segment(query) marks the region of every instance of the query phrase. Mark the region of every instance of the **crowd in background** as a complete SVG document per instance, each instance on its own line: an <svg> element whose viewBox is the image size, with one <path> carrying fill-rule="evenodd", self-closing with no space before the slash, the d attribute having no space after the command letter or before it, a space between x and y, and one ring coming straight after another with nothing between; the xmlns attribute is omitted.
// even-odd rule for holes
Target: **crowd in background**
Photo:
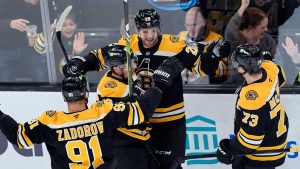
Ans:
<svg viewBox="0 0 300 169"><path fill-rule="evenodd" d="M55 29L56 23L62 11L69 5L73 6L72 13L67 19L62 29L63 37L63 42L67 50L69 57L80 55L86 55L91 50L108 44L114 42L121 37L120 30L122 27L121 19L123 18L123 13L121 3L118 7L119 11L112 12L118 2L112 1L107 3L106 9L101 2L91 0L85 3L81 0L63 1L57 1L53 0L48 2L50 25L48 26L51 32L51 38L52 42L47 42L47 34L43 34L46 28L41 13L41 9L40 0L24 0L15 2L9 1L1 1L0 20L1 29L0 30L0 82L26 82L49 82L49 78L55 74L58 84L63 76L61 72L61 67L64 63L63 55L55 37ZM171 11L161 10L162 16L162 28L166 33L177 34L188 43L197 43L198 46L205 48L206 45L218 38L222 38L231 43L232 50L242 43L248 43L256 45L272 54L270 58L264 58L273 61L283 66L287 73L287 84L296 85L300 82L299 70L300 55L298 49L298 27L296 19L299 12L298 7L299 4L297 0L282 1L278 0L273 1L267 0L233 0L221 1L216 0L212 1L200 1L194 6L183 10ZM236 74L231 64L231 58L229 57L224 59L224 65L220 72L215 76L211 76L207 79L186 70L182 72L183 84L220 84L224 85L239 84L243 81L241 77ZM37 25L37 31L32 37L36 43L31 42L26 32L29 25ZM134 15L138 9L137 8L148 2L130 2L129 12ZM47 57L46 53L52 50L47 43L53 43L53 52L54 62ZM97 82L100 77L94 74L89 76L92 82ZM91 10L92 6L99 6L101 13ZM111 17L105 17L100 14L107 13ZM181 21L178 21L178 16L183 16ZM49 73L50 69L55 69L53 73ZM134 27L132 27L130 32L134 33Z"/></svg>
<svg viewBox="0 0 300 169"><path fill-rule="evenodd" d="M226 22L220 24L218 16L218 2L223 2L222 5L228 5L230 1L199 1L194 5L181 11L185 18L182 22L185 28L170 35L161 32L173 33L163 30L176 25L163 25L165 20L161 19L165 15L159 15L155 9L140 9L134 20L138 32L131 32L130 45L132 52L132 68L140 79L133 85L126 81L130 76L125 64L126 56L123 21L119 20L113 20L118 14L107 17L86 18L85 11L80 8L87 4L80 0L59 4L52 0L49 15L51 23L47 25L39 14L42 0L16 1L15 7L21 9L14 13L11 6L1 1L3 9L0 14L2 27L1 31L0 66L1 71L0 82L47 82L53 74L59 82L65 75L71 77L83 74L89 71L101 71L110 68L100 81L97 92L97 107L101 107L105 99L110 99L115 105L109 108L117 112L127 110L130 116L134 110L134 117L129 117L128 124L119 128L116 134L116 151L115 161L118 168L150 168L163 169L173 167L173 158L185 156L185 144L186 124L182 83L189 84L244 84L241 88L236 107L236 116L240 121L235 122L235 133L237 138L231 144L229 139L224 139L220 142L217 152L217 158L222 163L229 164L234 162L232 155L256 151L260 145L265 146L285 147L288 127L288 120L273 120L270 129L264 126L275 117L278 111L285 113L284 109L279 100L280 96L279 88L285 84L285 76L280 66L273 63L280 63L284 67L294 68L295 76L288 72L289 84L300 84L300 74L296 67L300 62L300 56L297 42L293 39L297 32L291 32L287 21L297 13L298 1L239 0L239 7L219 10L225 12L231 9L232 15ZM149 121L140 125L136 121L140 121L138 115L143 114L143 107L132 103L142 100L131 95L129 87L139 88L142 97L147 97L149 89L153 84L161 97L149 112L155 112L149 116ZM69 5L74 5L73 13L69 14L64 21L61 31L64 45L70 61L66 64L61 48L55 36L55 31L63 9ZM116 29L96 31L85 26L97 24L86 20L97 22L109 20L120 23ZM79 112L87 108L86 87L79 100L70 100L69 102L81 101L81 109L69 110L70 114ZM275 161L275 167L283 164L285 158L281 155ZM278 124L282 125L275 138L271 131ZM129 100L133 106L129 108L122 105L124 100ZM265 169L274 169L273 164L267 161ZM159 97L153 97L140 105L145 105ZM244 159L240 160L234 169L244 164ZM281 31L280 26L284 26L289 34ZM175 18L178 24L178 18L173 16L168 18L170 22ZM77 80L67 85L69 87L81 81ZM6 116L0 111L1 120ZM66 148L69 156L69 146L66 142ZM117 44L107 45L120 39ZM145 163L146 159L153 161L149 164ZM247 123L250 116L249 126L240 123ZM53 45L53 49L49 49L49 43ZM113 161L113 159L108 160L103 156L104 161ZM175 14L168 10L167 15ZM270 160L274 163L274 158L269 156ZM32 130L35 126L26 126ZM222 28L215 27L219 23ZM84 79L84 87L88 83ZM28 11L32 16L25 15ZM50 68L56 69L49 73ZM68 93L69 98L74 93ZM255 159L251 162L262 161ZM9 123L16 124L15 120ZM94 75L99 79L100 75ZM132 127L130 120L134 122ZM115 152L110 150L108 154ZM263 166L263 162L257 166ZM290 59L289 63L284 60ZM135 160L143 163L138 164ZM181 169L180 165L175 168ZM278 143L273 142L274 138ZM273 15L279 13L283 15Z"/></svg>

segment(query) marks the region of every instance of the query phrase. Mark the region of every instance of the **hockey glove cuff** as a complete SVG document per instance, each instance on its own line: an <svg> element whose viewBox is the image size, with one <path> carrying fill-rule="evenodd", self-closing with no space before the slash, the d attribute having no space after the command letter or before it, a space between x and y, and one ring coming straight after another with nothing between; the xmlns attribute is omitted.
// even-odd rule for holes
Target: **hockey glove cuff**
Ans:
<svg viewBox="0 0 300 169"><path fill-rule="evenodd" d="M208 45L210 46L208 46L206 51L209 53L210 53L212 59L215 59L220 60L224 58L226 58L228 57L230 53L231 47L230 43L227 41L225 41L221 39L217 39L215 40Z"/></svg>
<svg viewBox="0 0 300 169"><path fill-rule="evenodd" d="M228 139L224 139L220 141L219 146L217 150L217 158L220 162L228 165L232 163L234 160L234 156L230 148L231 147L230 144L230 140Z"/></svg>
<svg viewBox="0 0 300 169"><path fill-rule="evenodd" d="M180 61L175 57L171 57L163 62L158 69L154 71L153 77L156 88L157 87L162 91L167 87L171 86L173 80L184 68Z"/></svg>

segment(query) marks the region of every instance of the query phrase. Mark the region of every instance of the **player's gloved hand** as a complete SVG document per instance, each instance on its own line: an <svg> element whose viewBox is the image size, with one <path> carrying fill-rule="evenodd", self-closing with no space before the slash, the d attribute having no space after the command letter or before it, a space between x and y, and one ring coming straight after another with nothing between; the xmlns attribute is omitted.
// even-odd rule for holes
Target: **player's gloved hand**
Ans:
<svg viewBox="0 0 300 169"><path fill-rule="evenodd" d="M223 39L217 39L215 40L209 44L206 51L211 54L211 56L212 58L220 60L221 59L226 58L228 57L230 53L231 47L230 43L227 41L221 40Z"/></svg>
<svg viewBox="0 0 300 169"><path fill-rule="evenodd" d="M84 67L84 62L86 61L83 57L79 56L76 56L72 58L69 62L69 65L68 63L63 66L62 71L63 69L63 74L66 76L68 76L80 73L80 74L84 75L86 72L85 68Z"/></svg>
<svg viewBox="0 0 300 169"><path fill-rule="evenodd" d="M132 87L133 95L136 96L140 96L145 93L145 90L143 90L141 85L141 81L140 77L136 76L135 80L134 78L133 81Z"/></svg>
<svg viewBox="0 0 300 169"><path fill-rule="evenodd" d="M184 68L181 62L175 57L171 57L163 62L159 67L158 69L154 71L153 77L156 88L157 86L162 92L166 87L171 86L173 80Z"/></svg>
<svg viewBox="0 0 300 169"><path fill-rule="evenodd" d="M232 163L234 160L234 156L231 150L230 149L230 140L228 139L224 139L220 141L219 146L217 150L217 158L220 162L228 165Z"/></svg>

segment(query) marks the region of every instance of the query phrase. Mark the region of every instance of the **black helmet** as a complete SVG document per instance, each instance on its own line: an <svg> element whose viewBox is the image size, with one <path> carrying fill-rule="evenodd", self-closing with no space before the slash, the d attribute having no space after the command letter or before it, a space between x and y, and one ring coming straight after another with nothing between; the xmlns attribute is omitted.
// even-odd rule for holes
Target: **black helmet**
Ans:
<svg viewBox="0 0 300 169"><path fill-rule="evenodd" d="M135 18L135 21L137 29L144 28L149 28L156 27L160 28L160 17L157 12L153 9L142 9L141 11L140 9Z"/></svg>
<svg viewBox="0 0 300 169"><path fill-rule="evenodd" d="M61 89L62 90L62 94L66 102L80 101L86 99L88 96L84 94L89 91L88 86L87 80L86 79L83 75L75 74L74 75L68 76L63 79Z"/></svg>
<svg viewBox="0 0 300 169"><path fill-rule="evenodd" d="M231 57L232 61L232 64L234 68L241 67L247 72L250 74L255 74L260 72L261 70L261 66L263 59L263 55L261 51L257 46L250 44L244 44L237 47L237 48L233 53Z"/></svg>
<svg viewBox="0 0 300 169"><path fill-rule="evenodd" d="M126 46L122 45L114 44L110 44L108 47L108 51L107 64L110 68L115 66L119 66L125 64L127 61L126 50ZM134 57L131 53L131 58L137 61L137 57Z"/></svg>

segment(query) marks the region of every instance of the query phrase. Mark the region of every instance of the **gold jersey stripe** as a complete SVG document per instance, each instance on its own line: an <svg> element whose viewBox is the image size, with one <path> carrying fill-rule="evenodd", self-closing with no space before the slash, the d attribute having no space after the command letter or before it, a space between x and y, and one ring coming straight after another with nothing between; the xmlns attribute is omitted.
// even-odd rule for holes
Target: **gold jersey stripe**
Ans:
<svg viewBox="0 0 300 169"><path fill-rule="evenodd" d="M146 135L142 135L138 134L138 131L137 133L130 131L127 130L123 128L118 128L117 130L131 137L136 138L140 140L143 140L144 141L149 139L150 138L150 134L148 132Z"/></svg>
<svg viewBox="0 0 300 169"><path fill-rule="evenodd" d="M245 137L252 140L258 141L263 139L264 137L264 135L256 136L258 135L251 135L247 133L242 129L244 128L240 128L240 131L239 132Z"/></svg>
<svg viewBox="0 0 300 169"><path fill-rule="evenodd" d="M240 143L241 144L245 147L251 149L255 150L256 149L260 146L258 145L252 145L247 143L243 140L239 134L237 136L238 140Z"/></svg>
<svg viewBox="0 0 300 169"><path fill-rule="evenodd" d="M104 69L106 67L106 63L102 54L102 50L100 49L98 49L98 57L100 61L100 70Z"/></svg>
<svg viewBox="0 0 300 169"><path fill-rule="evenodd" d="M149 121L153 123L157 123L166 122L177 120L185 117L184 112L181 114L179 114L175 116L166 117L158 118L150 118L150 119Z"/></svg>
<svg viewBox="0 0 300 169"><path fill-rule="evenodd" d="M182 102L177 104L176 104L167 108L156 108L155 111L157 113L161 112L162 113L171 111L184 107L184 102Z"/></svg>
<svg viewBox="0 0 300 169"><path fill-rule="evenodd" d="M20 143L19 136L22 129L21 128L21 124L20 126L19 124L18 129L17 136L18 134L17 140L18 148L22 149L25 147Z"/></svg>
<svg viewBox="0 0 300 169"><path fill-rule="evenodd" d="M281 144L276 146L266 147L260 147L256 150L258 151L267 150L273 150L282 149L286 146L287 142L287 139L285 142Z"/></svg>
<svg viewBox="0 0 300 169"><path fill-rule="evenodd" d="M32 146L34 144L32 142L25 133L25 128L23 124L22 127L23 128L22 131L22 135L24 139L24 140L28 147Z"/></svg>

